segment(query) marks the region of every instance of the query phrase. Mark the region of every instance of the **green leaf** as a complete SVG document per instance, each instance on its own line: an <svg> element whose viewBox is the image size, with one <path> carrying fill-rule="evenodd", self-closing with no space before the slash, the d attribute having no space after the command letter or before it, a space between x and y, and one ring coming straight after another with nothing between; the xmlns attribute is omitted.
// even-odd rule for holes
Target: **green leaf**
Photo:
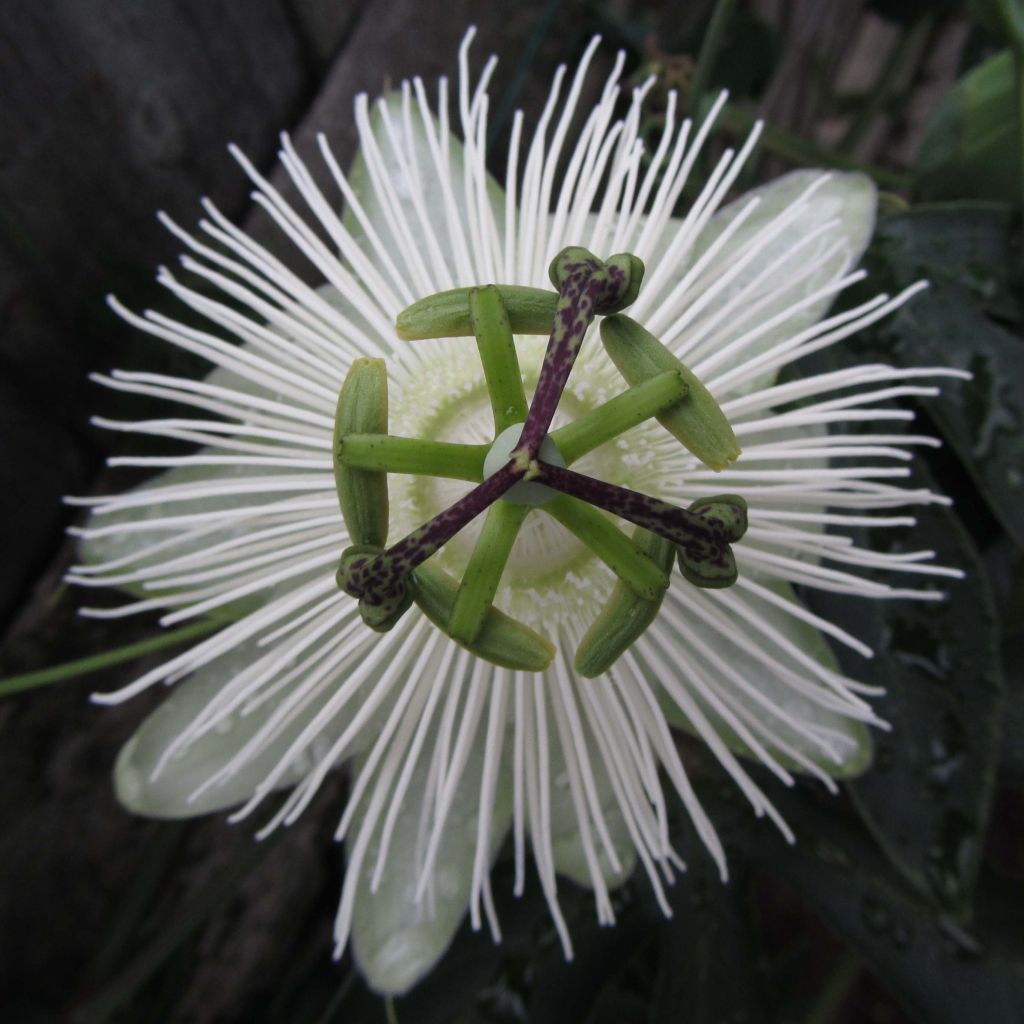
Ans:
<svg viewBox="0 0 1024 1024"><path fill-rule="evenodd" d="M908 889L887 865L868 836L847 817L815 804L804 793L773 793L773 802L797 833L797 844L789 848L767 830L749 828L741 835L749 857L793 886L815 911L859 951L920 1024L963 1024L968 1021L983 1021L987 1024L1016 1024L1024 1018L1024 964L1018 951L1007 949L992 936L973 934ZM700 794L716 822L730 815L720 799ZM746 811L738 806L732 815Z"/></svg>
<svg viewBox="0 0 1024 1024"><path fill-rule="evenodd" d="M989 204L952 204L916 209L881 221L872 256L879 283L899 289L923 277L929 279L933 287L872 330L850 340L847 347L865 360L879 358L904 366L941 366L970 371L975 377L968 385L946 385L942 399L922 403L973 479L991 510L1020 545L1024 545L1024 379L1020 369L1023 352L1021 336L994 320L987 312L1012 317L1018 314L1017 293L1006 281L1015 274L1007 208Z"/></svg>
<svg viewBox="0 0 1024 1024"><path fill-rule="evenodd" d="M968 72L939 103L928 120L915 167L915 195L922 200L969 198L997 200L1018 204L1020 200L1021 142L1017 104L1014 62L1011 51L1005 50Z"/></svg>
<svg viewBox="0 0 1024 1024"><path fill-rule="evenodd" d="M658 976L651 1007L650 1024L673 1024L682 1020L690 1024L753 1024L766 1020L764 991L756 968L750 932L752 916L742 861L738 866L740 875L723 884L717 869L699 846L692 829L681 835L679 852L687 864L687 871L670 891L674 918L662 925Z"/></svg>
<svg viewBox="0 0 1024 1024"><path fill-rule="evenodd" d="M887 694L873 703L877 712L895 726L890 733L877 733L874 769L850 785L851 796L893 863L919 889L953 912L965 913L974 890L992 799L1002 706L1002 681L997 649L997 620L985 570L966 531L951 510L935 507L918 512L916 527L869 532L865 544L878 551L935 550L935 562L964 569L966 578L947 582L949 597L941 602L853 602L828 594L815 595L813 605L822 615L853 631L877 650L869 681L886 687ZM908 486L929 487L933 484L919 465Z"/></svg>
<svg viewBox="0 0 1024 1024"><path fill-rule="evenodd" d="M1000 742L999 766L1003 781L1018 784L1024 783L1024 744L1020 741L1024 733L1024 662L1020 657L1024 636L1024 550L1013 546L1009 539L1004 537L986 551L986 567L992 583L1001 622L1001 647L1002 665L1006 691L1005 707Z"/></svg>

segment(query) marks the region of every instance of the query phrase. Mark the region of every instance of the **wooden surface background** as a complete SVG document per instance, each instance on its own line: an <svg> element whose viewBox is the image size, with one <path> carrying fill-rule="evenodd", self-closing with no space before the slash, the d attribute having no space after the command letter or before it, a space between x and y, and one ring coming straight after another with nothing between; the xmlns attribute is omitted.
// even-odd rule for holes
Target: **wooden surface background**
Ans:
<svg viewBox="0 0 1024 1024"><path fill-rule="evenodd" d="M456 48L468 23L479 25L476 60L494 52L503 58L491 94L536 112L557 60L573 60L607 11L630 11L655 48L664 28L704 13L708 5L532 0L511 4L463 0L50 0L0 4L0 629L5 673L51 664L134 639L133 629L78 622L59 582L71 552L62 532L74 520L60 496L113 486L102 470L112 439L89 426L88 417L108 400L86 374L118 366L152 368L169 357L130 333L103 303L109 290L137 308L160 300L151 280L158 264L175 260L178 247L153 216L161 208L186 225L197 220L199 196L211 196L226 213L272 244L272 231L248 206L246 181L224 149L234 140L266 171L272 168L280 130L293 131L301 152L322 129L344 164L354 152L353 97L410 74L454 76ZM107 778L116 750L153 703L144 699L107 712L86 704L89 680L0 701L0 1009L88 995L97 935L109 918L120 882L166 841L152 824L127 817L114 803ZM265 859L225 933L205 937L207 954L183 997L182 1020L229 1020L263 990L284 942L308 945L309 957L324 956L332 907L316 905L325 884L340 871L340 856L326 839L338 794L326 792L302 828L291 831ZM785 29L786 49L761 110L782 127L827 136L829 129L801 84L824 65L842 71L852 40L876 29L861 0L758 0L761 15ZM936 61L920 82L921 104L896 125L877 124L863 155L911 142L928 108L952 77L963 30L954 22L937 25ZM174 855L187 860L198 888L251 839L214 818L196 825Z"/></svg>

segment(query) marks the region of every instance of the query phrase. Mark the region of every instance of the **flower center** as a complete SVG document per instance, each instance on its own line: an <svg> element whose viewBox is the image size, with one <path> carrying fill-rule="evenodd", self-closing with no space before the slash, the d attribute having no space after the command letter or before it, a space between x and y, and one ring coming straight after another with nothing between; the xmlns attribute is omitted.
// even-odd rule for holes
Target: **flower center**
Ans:
<svg viewBox="0 0 1024 1024"><path fill-rule="evenodd" d="M518 440L522 428L508 427L500 439L494 439L494 424L486 386L480 378L479 362L465 351L464 341L446 340L430 343L414 363L397 365L391 403L392 426L396 434L430 438L449 443L489 446L484 475L498 470L491 453L511 454L508 438ZM511 612L508 602L526 606L525 617L533 625L558 616L557 583L569 574L585 574L588 578L587 592L596 592L595 601L603 597L611 585L591 550L550 516L540 511L528 515L517 537L501 580L498 603ZM450 507L471 488L466 481L434 476L395 475L391 477L391 536L402 536ZM584 457L577 464L598 476L626 486L656 489L662 473L647 450L657 428L645 423L622 439ZM565 391L554 424L561 427L596 407L616 386L614 367L604 358L579 359L574 371L572 392ZM483 522L479 517L450 539L435 558L446 571L461 579L480 533ZM515 340L527 396L531 398L543 356L543 342L532 336ZM531 490L545 486L527 482L515 485L504 500L509 500L520 486ZM529 591L537 587L535 595L508 596L506 590Z"/></svg>
<svg viewBox="0 0 1024 1024"><path fill-rule="evenodd" d="M546 667L555 651L522 617L548 627L580 616L582 603L599 612L577 653L577 669L591 675L604 671L643 631L657 612L675 556L685 577L698 586L729 586L737 576L730 544L746 530L745 503L734 495L699 500L686 511L607 479L628 477L626 460L615 458L602 479L568 469L568 464L607 461L608 442L654 417L707 464L723 466L739 453L731 429L706 388L656 340L618 312L635 299L644 270L639 260L625 253L602 263L585 250L569 247L552 262L551 277L559 292L494 285L442 293L420 301L398 316L398 334L407 340L476 336L485 385L465 374L468 361L454 340L436 342L432 360L421 349L398 374L402 401L395 404L399 429L413 428L420 436L390 433L387 373L381 360L356 361L339 395L335 435L335 466L340 506L354 544L342 554L338 587L358 598L364 622L380 631L390 629L414 601L448 636L495 664L533 671ZM563 393L595 314L604 316L601 333L606 351L632 388L613 397L587 394L585 372L574 377L575 396ZM550 334L538 368L539 346L516 341L515 334ZM410 485L394 484L395 512L391 510L387 473L414 477ZM636 524L629 538L599 509ZM525 356L534 394L528 403L520 357ZM590 600L572 601L573 584ZM592 578L600 563L614 574ZM397 526L405 535L385 549ZM422 522L406 533L407 518Z"/></svg>

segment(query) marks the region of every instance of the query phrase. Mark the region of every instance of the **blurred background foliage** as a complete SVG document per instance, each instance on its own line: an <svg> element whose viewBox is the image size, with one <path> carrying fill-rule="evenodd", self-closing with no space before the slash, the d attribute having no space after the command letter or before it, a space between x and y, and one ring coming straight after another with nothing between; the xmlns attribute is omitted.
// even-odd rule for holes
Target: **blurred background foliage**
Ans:
<svg viewBox="0 0 1024 1024"><path fill-rule="evenodd" d="M0 753L0 1022L350 1022L808 1024L1014 1024L1024 1017L1024 302L1021 243L1024 8L1018 0L714 0L527 0L510 12L453 0L258 0L246 5L188 0L163 5L115 0L55 0L47 13L9 4L0 11L0 138L0 252L3 565ZM380 89L386 74L451 72L456 43L470 20L482 27L477 51L503 55L493 106L494 160L515 107L537 112L555 61L573 61L594 31L627 53L632 80L658 76L646 127L653 137L668 88L695 114L728 86L722 145L763 116L768 127L744 188L797 165L865 169L884 189L877 232L867 257L871 294L929 278L926 295L825 358L829 368L864 360L967 368L974 381L908 406L944 447L921 452L915 481L951 495L953 507L923 510L914 530L867 537L872 545L934 549L939 562L968 570L943 605L857 604L809 594L812 605L874 646L876 658L843 665L854 676L889 688L879 710L897 729L877 736L875 767L833 800L813 786L767 787L800 839L792 849L748 813L704 749L684 739L686 762L727 845L733 880L722 887L681 814L675 822L675 844L691 867L671 891L676 916L664 921L641 878L616 892L618 926L598 930L588 894L562 883L577 959L565 965L536 884L521 901L501 896L502 946L464 927L436 972L411 994L385 1007L345 961L329 961L329 936L343 859L329 839L345 780L333 779L297 827L263 845L217 819L169 824L131 819L114 804L107 777L117 749L153 704L145 698L103 713L84 703L89 687L111 688L185 635L153 641L147 624L79 622L60 578L70 556L59 494L113 486L100 467L110 441L85 426L90 406L125 415L115 399L85 388L85 372L117 364L171 370L171 351L122 330L103 310L102 290L113 289L130 305L160 304L151 271L176 248L150 220L159 205L190 221L196 196L207 191L262 240L268 231L219 149L231 137L270 168L276 130L293 128L301 150L321 127L352 157L351 95ZM510 863L499 857L495 893L510 893Z"/></svg>

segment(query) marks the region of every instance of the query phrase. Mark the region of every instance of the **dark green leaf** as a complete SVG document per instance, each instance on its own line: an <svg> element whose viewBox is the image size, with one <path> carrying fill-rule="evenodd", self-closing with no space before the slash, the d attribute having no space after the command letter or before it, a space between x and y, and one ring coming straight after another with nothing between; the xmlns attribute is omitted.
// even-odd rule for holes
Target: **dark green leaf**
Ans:
<svg viewBox="0 0 1024 1024"><path fill-rule="evenodd" d="M649 1019L652 1024L672 1024L684 1020L691 1024L753 1024L767 1019L761 981L756 970L750 935L751 914L746 899L746 888L741 878L733 877L729 884L723 884L714 865L709 861L690 828L684 835L681 852L689 868L669 893L674 917L662 926L658 978ZM742 865L733 861L734 869Z"/></svg>
<svg viewBox="0 0 1024 1024"><path fill-rule="evenodd" d="M881 358L901 366L947 366L972 372L974 379L966 385L946 385L942 399L923 403L995 515L1018 543L1024 545L1024 376L1020 369L1024 346L1021 337L994 320L988 312L1013 320L1020 316L1019 298L1011 283L1016 272L1006 207L986 204L957 204L916 209L881 221L871 254L874 283L899 288L925 277L933 286L875 329L851 341L848 347L863 359Z"/></svg>
<svg viewBox="0 0 1024 1024"><path fill-rule="evenodd" d="M805 793L773 793L773 801L797 833L797 845L789 847L764 829L748 828L746 846L751 858L789 883L819 915L857 949L921 1024L963 1024L975 1021L991 1024L1018 1024L1024 1017L1024 960L999 942L977 935L940 912L905 887L886 864L867 835L850 818L818 804ZM723 820L729 812L706 801L717 822Z"/></svg>
<svg viewBox="0 0 1024 1024"><path fill-rule="evenodd" d="M940 102L927 122L916 164L915 195L921 199L985 198L1019 204L1021 191L1021 142L1017 105L1015 71L1012 54L1007 49L968 72Z"/></svg>
<svg viewBox="0 0 1024 1024"><path fill-rule="evenodd" d="M920 205L884 218L877 225L876 234L868 253L874 283L876 273L895 286L903 287L925 276L932 283L932 291L956 289L956 297L969 301L995 319L1019 324L1024 317L1024 291L1020 271L1022 257L1017 214L1008 205L996 202L964 201Z"/></svg>
<svg viewBox="0 0 1024 1024"><path fill-rule="evenodd" d="M999 758L1000 769L1006 781L1024 785L1024 687L1009 691L1005 703Z"/></svg>
<svg viewBox="0 0 1024 1024"><path fill-rule="evenodd" d="M992 581L1002 625L1002 661L1006 692L1003 725L1000 740L1000 769L1004 780L1019 784L1024 783L1024 661L1021 657L1021 650L1024 643L1024 550L1014 547L1008 538L1003 538L987 552L986 562Z"/></svg>
<svg viewBox="0 0 1024 1024"><path fill-rule="evenodd" d="M973 18L983 27L1001 39L1012 45L1015 39L1019 41L1024 30L1024 2L1020 0L968 0L968 9Z"/></svg>
<svg viewBox="0 0 1024 1024"><path fill-rule="evenodd" d="M903 530L877 530L863 538L864 545L879 551L935 550L935 562L964 569L967 577L958 581L941 580L949 594L945 601L852 602L843 595L815 595L814 607L828 618L853 631L877 651L872 666L849 663L857 656L839 652L848 673L886 687L887 694L873 703L879 714L895 726L890 733L876 733L874 768L848 786L860 812L897 868L920 890L951 911L963 914L970 904L988 821L995 776L1002 703L997 619L985 569L962 525L952 511L937 507L919 512L917 526ZM910 485L933 486L920 467Z"/></svg>

